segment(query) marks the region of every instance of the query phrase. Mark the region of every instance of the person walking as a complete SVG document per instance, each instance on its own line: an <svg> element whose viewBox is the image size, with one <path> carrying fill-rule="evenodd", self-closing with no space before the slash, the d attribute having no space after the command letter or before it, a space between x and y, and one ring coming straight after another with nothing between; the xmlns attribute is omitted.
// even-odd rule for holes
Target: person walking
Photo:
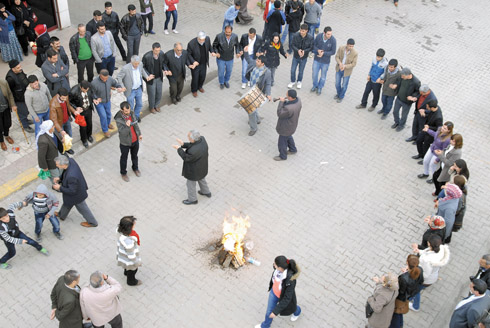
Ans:
<svg viewBox="0 0 490 328"><path fill-rule="evenodd" d="M120 29L122 37L127 43L127 52L126 63L130 63L131 57L134 55L139 55L139 49L141 38L144 32L145 27L145 23L140 13L136 13L136 7L131 3L128 7L128 14L124 15L121 19L120 24Z"/></svg>
<svg viewBox="0 0 490 328"><path fill-rule="evenodd" d="M280 55L283 55L287 60L288 54L286 53L280 40L280 37L278 33L274 33L271 40L265 44L261 50L265 57L266 67L270 70L271 74L271 88L274 84L274 79L276 70L280 64ZM242 86L243 88L243 83Z"/></svg>
<svg viewBox="0 0 490 328"><path fill-rule="evenodd" d="M293 88L296 83L296 89L301 89L302 83L303 74L309 54L313 49L314 41L314 37L308 34L308 24L302 24L299 32L294 35L291 46L294 53L291 68L291 75L290 82L288 85L289 89ZM296 79L296 70L298 67L298 74Z"/></svg>
<svg viewBox="0 0 490 328"><path fill-rule="evenodd" d="M41 68L43 75L46 79L46 83L50 92L53 97L57 94L58 90L61 88L68 90L70 89L69 78L69 73L68 68L59 57L59 54L53 49L49 49L47 52L47 59L43 64Z"/></svg>
<svg viewBox="0 0 490 328"><path fill-rule="evenodd" d="M91 48L95 63L95 65L98 75L103 69L107 69L110 75L112 76L115 69L115 52L116 50L115 41L111 32L106 30L105 22L99 22L97 26L97 33L91 37Z"/></svg>
<svg viewBox="0 0 490 328"><path fill-rule="evenodd" d="M38 165L40 169L46 172L49 171L50 178L53 183L54 179L60 176L60 172L56 165L55 160L59 155L58 148L54 140L55 137L54 134L55 127L53 122L49 119L42 122L40 126L39 131L36 135L36 141L35 143L38 149Z"/></svg>
<svg viewBox="0 0 490 328"><path fill-rule="evenodd" d="M30 115L31 115L34 122L35 128L35 134L37 137L39 130L40 125L45 121L49 119L49 103L52 97L45 83L38 81L37 75L31 75L27 77L29 85L26 88L25 95L25 102Z"/></svg>
<svg viewBox="0 0 490 328"><path fill-rule="evenodd" d="M216 58L218 69L218 78L220 86L220 89L228 88L230 87L229 82L232 73L233 67L233 57L235 52L237 58L239 58L243 53L240 48L237 34L232 33L233 27L228 25L224 28L224 32L217 34L214 40L212 45L215 53L216 53Z"/></svg>
<svg viewBox="0 0 490 328"><path fill-rule="evenodd" d="M261 51L263 44L263 40L261 36L257 35L255 28L250 28L248 33L242 34L240 41L240 48L244 55L242 57L242 89L246 88L248 82L248 86L250 86L249 82L245 77L247 71L248 65L248 61L246 58L247 53L250 59L255 60Z"/></svg>
<svg viewBox="0 0 490 328"><path fill-rule="evenodd" d="M164 25L164 34L169 35L168 26L171 16L173 20L172 25L172 31L174 34L178 34L178 32L176 29L177 22L178 18L177 5L179 2L179 0L165 0L164 8L165 16L166 14L166 19Z"/></svg>
<svg viewBox="0 0 490 328"><path fill-rule="evenodd" d="M133 171L137 177L141 176L138 165L138 157L139 143L142 139L142 137L138 122L135 113L131 109L129 103L125 101L120 104L121 110L117 112L114 118L117 125L120 142L120 149L121 153L120 160L120 172L123 180L129 183L129 178L127 175L127 160L129 152L131 152L132 167Z"/></svg>
<svg viewBox="0 0 490 328"><path fill-rule="evenodd" d="M14 98L13 94L6 80L0 79L0 145L2 150L6 152L7 147L4 141L6 140L9 144L13 144L14 140L9 136L9 131L12 124L11 110L17 111L17 107Z"/></svg>
<svg viewBox="0 0 490 328"><path fill-rule="evenodd" d="M197 98L197 91L204 93L203 85L205 81L206 77L207 67L209 67L209 53L213 57L217 56L216 55L210 41L209 35L208 37L204 31L200 31L197 37L191 40L187 45L187 49L189 56L193 58L198 64L194 69L191 69L191 74L192 78L191 83L191 91L193 96Z"/></svg>
<svg viewBox="0 0 490 328"><path fill-rule="evenodd" d="M163 77L166 75L164 70L165 60L164 52L161 49L160 43L156 42L152 44L152 50L147 52L142 58L143 70L147 72L149 79L145 79L148 96L148 100L150 112L154 114L161 111L160 107L160 103L162 96L162 91Z"/></svg>
<svg viewBox="0 0 490 328"><path fill-rule="evenodd" d="M279 135L278 143L279 155L273 158L277 161L286 160L288 154L293 155L297 153L297 149L293 137L298 125L299 117L302 106L302 102L297 96L297 92L294 90L288 90L287 94L285 98L281 97L277 110L278 122L277 120L276 130Z"/></svg>
<svg viewBox="0 0 490 328"><path fill-rule="evenodd" d="M119 84L123 85L125 89L124 93L127 101L130 105L136 116L137 121L141 123L140 114L141 110L143 106L142 96L143 92L143 79L149 81L153 80L154 76L151 76L144 70L139 56L133 55L131 58L131 62L123 67L119 73L117 77Z"/></svg>
<svg viewBox="0 0 490 328"><path fill-rule="evenodd" d="M53 122L57 132L61 135L62 139L66 135L72 136L72 128L71 123L72 119L72 115L74 116L79 115L82 111L82 107L73 108L69 101L68 94L68 90L64 88L59 88L56 95L51 99L50 104L50 120ZM72 149L65 151L69 154L74 155L74 150Z"/></svg>
<svg viewBox="0 0 490 328"><path fill-rule="evenodd" d="M333 98L337 100L337 103L341 103L343 100L348 87L350 77L352 73L353 69L357 63L358 54L354 47L355 43L354 39L351 38L347 40L347 45L339 47L335 58L337 63L336 68L336 78L335 80L336 94Z"/></svg>
<svg viewBox="0 0 490 328"><path fill-rule="evenodd" d="M336 39L332 34L332 30L330 26L326 26L324 30L323 34L318 34L315 39L312 53L314 54L314 59L312 69L313 86L310 92L315 92L320 95L325 84L327 74L330 63L330 59L332 55L335 55L336 51Z"/></svg>
<svg viewBox="0 0 490 328"><path fill-rule="evenodd" d="M61 192L63 196L63 204L58 214L59 217L63 222L66 218L74 205L78 211L87 222L81 222L81 226L86 227L97 227L98 223L93 215L86 202L88 196L87 192L88 188L86 181L80 168L74 159L61 155L55 159L56 166L63 171L61 177L54 179L53 189Z"/></svg>
<svg viewBox="0 0 490 328"><path fill-rule="evenodd" d="M111 33L123 60L125 62L127 58L125 49L119 37L119 26L120 22L118 14L112 10L112 3L108 1L104 3L105 10L102 16L106 26L106 29L111 32ZM115 56L115 53L112 54Z"/></svg>
<svg viewBox="0 0 490 328"><path fill-rule="evenodd" d="M155 15L153 7L152 0L139 0L140 4L141 13L140 13L142 18L145 23L145 27L144 32L146 37L150 34L156 34L153 30L153 16Z"/></svg>
<svg viewBox="0 0 490 328"><path fill-rule="evenodd" d="M361 109L366 108L368 100L369 95L372 91L373 95L372 104L368 109L369 112L374 111L378 103L382 86L381 81L381 77L385 70L388 65L388 61L385 57L385 52L383 48L379 48L376 53L375 58L373 58L371 68L367 77L367 81L360 105L355 106L357 109Z"/></svg>
<svg viewBox="0 0 490 328"><path fill-rule="evenodd" d="M178 42L174 44L174 48L165 53L164 64L166 71L171 71L167 75L169 82L169 93L171 100L174 105L181 101L181 95L182 93L186 75L186 66L192 69L199 65L190 55L189 57L187 50L184 50L181 43Z"/></svg>
<svg viewBox="0 0 490 328"><path fill-rule="evenodd" d="M86 31L86 26L82 24L78 24L78 32L71 37L69 43L69 47L73 62L77 67L78 83L81 83L84 79L84 72L87 71L87 78L88 82L92 82L94 75L94 58L92 53L91 44L91 36L93 35Z"/></svg>
<svg viewBox="0 0 490 328"><path fill-rule="evenodd" d="M26 89L29 84L26 73L24 73L20 63L14 59L9 62L10 70L7 72L6 79L12 92L17 108L17 112L19 116L20 121L25 131L30 133L34 133L36 131L29 126L28 118L29 112L26 103L25 99L25 95Z"/></svg>
<svg viewBox="0 0 490 328"><path fill-rule="evenodd" d="M138 286L142 284L142 280L134 278L137 272L142 263L139 250L140 242L140 237L134 229L137 219L133 216L124 216L120 221L118 228L119 237L117 243L118 250L117 255L118 266L124 267L124 274L127 278L127 286Z"/></svg>
<svg viewBox="0 0 490 328"><path fill-rule="evenodd" d="M50 36L47 30L47 26L44 24L38 24L34 29L35 33L37 37L35 41L37 43L35 48L37 52L35 63L40 69L47 58L46 52L50 48Z"/></svg>
<svg viewBox="0 0 490 328"><path fill-rule="evenodd" d="M419 79L415 77L412 73L410 68L404 67L401 72L401 81L398 92L393 111L394 119L394 123L391 127L392 129L396 129L397 132L402 131L405 127L406 122L412 103L416 101L419 94L420 83ZM402 109L401 117L400 114L400 109ZM422 154L421 158L424 156Z"/></svg>
<svg viewBox="0 0 490 328"><path fill-rule="evenodd" d="M18 202L9 205L8 210L0 206L0 238L4 243L7 248L7 252L0 260L0 269L10 269L13 265L5 263L16 255L16 250L15 245L22 244L28 244L38 250L42 254L49 257L49 253L46 248L30 238L21 231L15 217L14 210L22 208L22 202Z"/></svg>
<svg viewBox="0 0 490 328"><path fill-rule="evenodd" d="M205 178L208 173L208 145L204 137L196 130L192 130L187 134L189 142L184 143L182 140L177 138L178 145L173 145L179 155L183 160L183 167L182 174L187 180L187 188L188 198L182 202L187 205L193 205L198 203L196 191L196 181L198 182L200 189L198 193L209 198L212 196Z"/></svg>
<svg viewBox="0 0 490 328"><path fill-rule="evenodd" d="M391 273L386 274L381 277L373 277L372 279L376 284L374 291L372 296L368 297L366 306L369 305L372 310L372 314L368 319L368 323L367 328L387 328L389 325L394 312L395 305L395 301L399 293L399 287L398 278L395 274L390 272Z"/></svg>
<svg viewBox="0 0 490 328"><path fill-rule="evenodd" d="M80 135L82 143L86 149L89 147L88 142L93 143L94 141L92 134L92 117L94 109L94 96L91 85L88 81L84 80L72 88L69 93L69 101L73 108L82 108L80 114L84 119L86 125L80 124L79 127Z"/></svg>
<svg viewBox="0 0 490 328"><path fill-rule="evenodd" d="M398 66L398 61L395 59L389 59L388 66L383 73L380 78L382 85L382 108L376 114L382 114L380 119L384 120L386 119L392 108L394 100L398 92L398 89L401 82L401 72Z"/></svg>
<svg viewBox="0 0 490 328"><path fill-rule="evenodd" d="M274 270L269 285L269 294L267 308L264 321L260 324L256 324L255 328L269 328L271 325L274 318L279 315L284 316L290 316L291 321L296 321L301 313L301 309L297 304L297 302L295 290L298 278L301 272L299 267L294 259L288 259L283 255L275 257L273 265Z"/></svg>
<svg viewBox="0 0 490 328"><path fill-rule="evenodd" d="M2 58L4 62L8 62L14 59L20 62L23 60L22 49L20 44L17 38L16 31L14 25L16 18L8 11L3 3L0 3L0 47Z"/></svg>
<svg viewBox="0 0 490 328"><path fill-rule="evenodd" d="M59 320L59 328L83 328L83 319L80 304L80 274L75 270L70 270L60 277L59 277L51 292L51 309L50 319L54 321L54 317Z"/></svg>
<svg viewBox="0 0 490 328"><path fill-rule="evenodd" d="M90 282L89 286L83 287L80 292L80 306L83 319L90 319L94 327L95 328L102 328L107 324L111 325L112 328L123 328L123 323L121 314L122 308L119 298L122 288L121 284L115 279L98 271L96 271L90 275Z"/></svg>

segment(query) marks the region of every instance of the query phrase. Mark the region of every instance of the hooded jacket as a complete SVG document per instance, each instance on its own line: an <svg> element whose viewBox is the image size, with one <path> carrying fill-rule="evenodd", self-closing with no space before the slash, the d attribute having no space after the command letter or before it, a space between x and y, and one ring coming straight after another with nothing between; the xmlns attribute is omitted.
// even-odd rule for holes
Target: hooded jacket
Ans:
<svg viewBox="0 0 490 328"><path fill-rule="evenodd" d="M55 211L59 206L59 202L57 198L53 193L49 192L47 187L43 184L39 184L35 191L36 192L32 192L27 195L24 200L27 204L32 203L32 207L35 213L45 213L50 215L48 216L53 216ZM37 204L34 200L36 193L44 194L46 200L45 204Z"/></svg>
<svg viewBox="0 0 490 328"><path fill-rule="evenodd" d="M297 280L301 272L300 268L296 265L297 272L293 274L292 270L288 270L286 278L282 281L281 286L281 294L278 303L272 312L276 315L287 316L292 314L296 311L297 307L297 301L295 292L295 288ZM272 280L274 273L273 271L269 286L269 292L271 291L273 284Z"/></svg>
<svg viewBox="0 0 490 328"><path fill-rule="evenodd" d="M429 285L433 284L437 281L438 277L439 269L444 266L448 263L450 258L450 253L448 245L440 245L440 249L438 253L436 253L432 250L430 248L420 251L420 256L419 263L423 270L424 282L425 285Z"/></svg>
<svg viewBox="0 0 490 328"><path fill-rule="evenodd" d="M375 288L373 295L369 297L367 301L370 305L374 311L372 315L368 320L369 324L369 327L378 328L384 328L389 326L392 318L395 306L395 301L398 295L398 285L394 286L391 288L385 287L382 283L378 283Z"/></svg>

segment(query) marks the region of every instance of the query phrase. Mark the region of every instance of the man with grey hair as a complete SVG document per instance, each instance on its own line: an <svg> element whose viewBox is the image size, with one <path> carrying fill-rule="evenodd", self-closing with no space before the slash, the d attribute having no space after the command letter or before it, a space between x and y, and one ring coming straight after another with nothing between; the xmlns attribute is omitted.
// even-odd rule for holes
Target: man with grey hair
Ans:
<svg viewBox="0 0 490 328"><path fill-rule="evenodd" d="M209 65L209 52L214 58L216 55L213 48L211 44L209 36L207 36L205 32L201 31L198 34L198 36L190 41L187 46L188 55L194 59L198 64L198 65L191 70L192 79L191 82L191 91L193 96L197 98L197 93L198 89L201 93L204 93L203 85L206 77L206 72Z"/></svg>
<svg viewBox="0 0 490 328"><path fill-rule="evenodd" d="M471 276L469 280L480 279L487 283L489 290L490 288L490 254L486 254L482 256L482 257L479 261L479 267L478 271L475 276Z"/></svg>
<svg viewBox="0 0 490 328"><path fill-rule="evenodd" d="M156 42L152 46L152 50L147 52L143 57L142 61L143 65L143 69L149 74L149 78L152 79L146 80L146 84L148 96L149 108L151 113L155 114L160 111L160 103L162 96L162 89L163 77L170 72L164 70L165 57L164 53L161 49L160 43Z"/></svg>
<svg viewBox="0 0 490 328"><path fill-rule="evenodd" d="M427 119L427 114L430 112L427 108L427 104L432 100L438 100L434 93L427 84L422 84L419 89L419 96L417 97L417 101L415 101L414 117L412 127L412 136L405 141L408 142L415 142L419 133L421 133L423 129Z"/></svg>
<svg viewBox="0 0 490 328"><path fill-rule="evenodd" d="M186 75L186 65L191 69L193 69L200 64L191 56L189 56L187 50L183 50L182 44L178 42L174 44L174 49L168 51L165 55L165 64L166 70L171 72L167 76L169 83L169 90L170 96L172 103L176 105L177 103L181 101L181 95L183 88Z"/></svg>
<svg viewBox="0 0 490 328"><path fill-rule="evenodd" d="M98 224L94 216L88 206L85 200L87 199L88 195L87 191L88 187L82 172L79 166L74 159L62 155L55 158L56 167L63 171L62 175L53 179L53 189L61 192L63 197L63 204L58 214L58 215L61 220L65 220L74 205L78 211L87 222L83 222L80 224L84 227L96 227Z"/></svg>
<svg viewBox="0 0 490 328"><path fill-rule="evenodd" d="M50 316L51 321L56 317L59 321L59 328L81 328L83 320L80 305L80 288L79 284L80 278L80 274L75 270L70 270L60 277L59 277L55 285L52 290L51 294L52 310Z"/></svg>
<svg viewBox="0 0 490 328"><path fill-rule="evenodd" d="M186 205L197 204L196 181L199 183L200 189L198 193L209 198L211 197L211 193L206 182L205 178L208 172L208 146L204 137L196 130L191 130L188 134L188 138L189 142L184 143L181 139L176 139L179 145L173 145L174 148L177 149L179 156L184 160L182 174L187 180L187 184L188 198L182 202Z"/></svg>
<svg viewBox="0 0 490 328"><path fill-rule="evenodd" d="M141 123L140 114L143 104L142 100L143 80L144 77L146 81L152 81L155 75L149 75L140 63L140 57L134 54L131 58L131 62L123 67L117 77L117 79L126 89L124 93L128 102L135 114L138 121Z"/></svg>
<svg viewBox="0 0 490 328"><path fill-rule="evenodd" d="M98 271L96 271L90 275L90 285L82 288L80 295L80 303L82 315L86 319L90 318L95 328L102 327L107 324L110 324L112 328L122 328L123 324L121 314L121 306L118 295L121 293L122 287L118 281L111 277Z"/></svg>
<svg viewBox="0 0 490 328"><path fill-rule="evenodd" d="M94 75L93 69L94 67L94 58L92 54L91 45L91 33L86 30L86 26L83 24L78 24L78 32L71 37L69 43L69 47L71 55L73 62L77 67L78 79L78 83L84 80L84 71L87 70L87 78L88 82L92 82Z"/></svg>

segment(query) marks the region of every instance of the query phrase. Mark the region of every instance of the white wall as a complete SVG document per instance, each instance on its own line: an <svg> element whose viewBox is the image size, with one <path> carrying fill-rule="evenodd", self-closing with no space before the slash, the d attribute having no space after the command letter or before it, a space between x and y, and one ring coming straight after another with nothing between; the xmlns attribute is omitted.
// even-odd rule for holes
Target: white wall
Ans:
<svg viewBox="0 0 490 328"><path fill-rule="evenodd" d="M59 23L59 27L62 29L69 27L71 24L69 11L68 4L68 0L56 0L57 4L57 6L56 10L60 20Z"/></svg>

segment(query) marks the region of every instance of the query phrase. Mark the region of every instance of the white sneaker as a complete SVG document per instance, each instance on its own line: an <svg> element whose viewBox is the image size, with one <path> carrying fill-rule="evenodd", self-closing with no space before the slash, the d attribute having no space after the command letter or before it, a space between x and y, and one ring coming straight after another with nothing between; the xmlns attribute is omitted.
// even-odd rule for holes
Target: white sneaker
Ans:
<svg viewBox="0 0 490 328"><path fill-rule="evenodd" d="M302 82L300 81L298 81L296 87L298 88L296 89L301 89L302 85Z"/></svg>
<svg viewBox="0 0 490 328"><path fill-rule="evenodd" d="M293 314L290 319L293 323L294 322L300 317L298 316L296 316Z"/></svg>
<svg viewBox="0 0 490 328"><path fill-rule="evenodd" d="M242 83L242 87L241 85L242 89L245 89L247 85L247 83Z"/></svg>
<svg viewBox="0 0 490 328"><path fill-rule="evenodd" d="M290 82L287 87L290 89L294 87L295 83L296 82Z"/></svg>
<svg viewBox="0 0 490 328"><path fill-rule="evenodd" d="M248 87L252 86L251 85L250 81L248 81L247 84Z"/></svg>
<svg viewBox="0 0 490 328"><path fill-rule="evenodd" d="M261 328L261 324L258 324L253 327L255 328Z"/></svg>
<svg viewBox="0 0 490 328"><path fill-rule="evenodd" d="M173 33L178 34L179 32L178 31L174 29L173 32Z"/></svg>
<svg viewBox="0 0 490 328"><path fill-rule="evenodd" d="M164 30L164 34L168 35L169 33L169 31L168 30Z"/></svg>
<svg viewBox="0 0 490 328"><path fill-rule="evenodd" d="M415 309L413 306L413 303L409 303L409 309L415 312L421 311L419 309Z"/></svg>

